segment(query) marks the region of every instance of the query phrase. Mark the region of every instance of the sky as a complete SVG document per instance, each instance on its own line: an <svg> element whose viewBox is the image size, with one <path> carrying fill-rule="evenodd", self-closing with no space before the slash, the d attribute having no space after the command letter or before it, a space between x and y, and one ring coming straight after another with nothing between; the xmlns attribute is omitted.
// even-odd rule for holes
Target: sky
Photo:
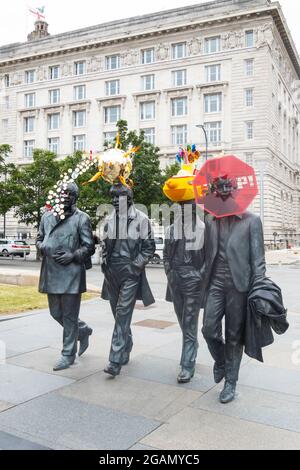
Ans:
<svg viewBox="0 0 300 470"><path fill-rule="evenodd" d="M45 6L46 19L49 24L49 32L52 34L62 33L68 31L106 22L138 15L175 8L188 5L193 5L199 3L206 3L207 0L152 0L148 2L137 0L111 0L109 3L104 0L43 0L39 1L31 0L4 0L2 4L0 19L1 23L0 30L0 46L11 43L26 41L27 35L33 28L35 17L29 14L29 7L36 7ZM298 50L300 53L300 30L299 26L300 10L300 4L299 0L280 0L289 27ZM108 4L111 8L103 6Z"/></svg>

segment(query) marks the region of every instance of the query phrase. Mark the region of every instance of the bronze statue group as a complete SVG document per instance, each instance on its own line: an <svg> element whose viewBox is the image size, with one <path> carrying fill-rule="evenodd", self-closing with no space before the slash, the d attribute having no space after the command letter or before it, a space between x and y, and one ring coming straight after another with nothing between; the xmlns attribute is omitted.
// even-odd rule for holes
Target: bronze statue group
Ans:
<svg viewBox="0 0 300 470"><path fill-rule="evenodd" d="M166 233L164 252L164 266L167 279L167 291L166 300L173 302L174 308L182 334L181 368L177 378L178 383L186 383L192 380L195 372L198 344L198 323L200 310L204 308L202 333L214 361L213 372L215 382L220 383L224 378L224 386L220 394L220 403L228 403L235 398L236 388L243 351L253 358L262 361L262 348L273 342L272 330L282 335L288 327L280 290L266 275L263 230L260 218L246 210L242 214L217 217L205 211L204 221L199 216L195 199L185 196L178 204L179 209ZM78 185L73 181L62 186L61 191L64 209L63 217L52 211L46 211L43 215L37 238L37 246L42 256L39 291L48 294L50 315L63 326L63 347L60 359L54 367L55 372L66 369L74 363L79 345L79 357L87 350L93 329L79 319L81 294L86 291L86 269L91 268L91 258L95 250L92 230L89 216L77 208L76 203L79 196ZM114 211L105 220L102 241L102 267L104 282L101 293L102 298L109 301L114 319L114 326L108 364L103 371L113 377L119 376L123 366L129 362L133 343L131 324L133 312L138 298L147 306L155 302L144 271L155 251L155 243L150 222L147 216L134 206L132 189L122 179L112 184L110 192ZM227 178L220 178L218 188L219 195L224 202L230 195ZM222 326L224 319L224 334Z"/></svg>

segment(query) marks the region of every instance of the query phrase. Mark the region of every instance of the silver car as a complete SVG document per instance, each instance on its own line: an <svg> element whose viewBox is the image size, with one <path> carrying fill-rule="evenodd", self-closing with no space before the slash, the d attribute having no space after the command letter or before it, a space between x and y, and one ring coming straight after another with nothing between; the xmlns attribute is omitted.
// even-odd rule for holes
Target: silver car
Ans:
<svg viewBox="0 0 300 470"><path fill-rule="evenodd" d="M13 255L14 256L19 256L23 258L24 258L25 255L29 255L30 253L30 246L23 240L14 240L0 239L0 256L8 257Z"/></svg>

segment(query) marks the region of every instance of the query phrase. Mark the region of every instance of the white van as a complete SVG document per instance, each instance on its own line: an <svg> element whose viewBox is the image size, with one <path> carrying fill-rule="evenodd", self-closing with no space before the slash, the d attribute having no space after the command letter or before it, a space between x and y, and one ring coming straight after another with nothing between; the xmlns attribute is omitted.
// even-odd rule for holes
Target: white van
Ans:
<svg viewBox="0 0 300 470"><path fill-rule="evenodd" d="M30 246L23 240L14 240L0 239L0 256L7 257L12 256L10 255L19 256L23 258L24 258L25 255L29 255L30 253Z"/></svg>

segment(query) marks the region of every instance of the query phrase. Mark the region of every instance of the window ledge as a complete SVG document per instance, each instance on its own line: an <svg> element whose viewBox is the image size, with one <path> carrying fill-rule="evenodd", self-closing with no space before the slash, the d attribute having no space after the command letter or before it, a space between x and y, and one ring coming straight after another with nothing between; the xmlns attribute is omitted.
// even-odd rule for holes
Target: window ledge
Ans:
<svg viewBox="0 0 300 470"><path fill-rule="evenodd" d="M229 82L227 81L217 81L213 82L208 82L204 83L196 84L196 88L200 91L203 89L207 89L211 88L214 89L219 87L222 88L226 88L229 84Z"/></svg>

